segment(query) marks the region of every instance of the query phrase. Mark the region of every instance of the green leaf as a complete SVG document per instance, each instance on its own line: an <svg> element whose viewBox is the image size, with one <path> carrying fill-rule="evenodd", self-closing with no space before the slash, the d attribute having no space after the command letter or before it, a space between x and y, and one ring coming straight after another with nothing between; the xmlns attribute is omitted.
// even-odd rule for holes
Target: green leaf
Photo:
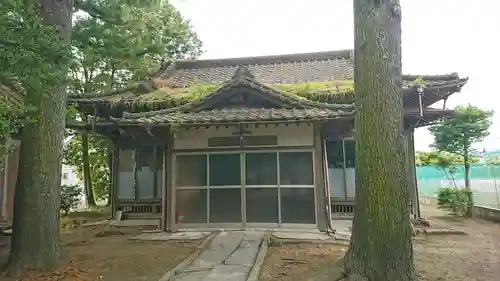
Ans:
<svg viewBox="0 0 500 281"><path fill-rule="evenodd" d="M472 152L472 145L482 141L485 137L489 135L489 129L492 123L491 119L493 112L470 105L466 106L460 106L455 109L456 113L453 117L445 120L440 123L433 125L429 128L430 133L434 136L434 142L433 146L438 150L454 153L466 158L470 157Z"/></svg>

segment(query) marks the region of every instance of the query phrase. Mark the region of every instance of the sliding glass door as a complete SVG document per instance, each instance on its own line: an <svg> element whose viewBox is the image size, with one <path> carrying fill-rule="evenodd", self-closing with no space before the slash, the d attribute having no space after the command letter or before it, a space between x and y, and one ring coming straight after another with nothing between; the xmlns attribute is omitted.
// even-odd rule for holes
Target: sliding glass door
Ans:
<svg viewBox="0 0 500 281"><path fill-rule="evenodd" d="M279 152L279 168L280 197L281 217L281 223L286 224L316 224L316 215L314 186L313 157L311 152Z"/></svg>
<svg viewBox="0 0 500 281"><path fill-rule="evenodd" d="M235 153L176 154L176 175L175 179L176 193L176 212L178 217L182 217L182 223L209 223L213 224L228 223L242 223L241 168L241 152Z"/></svg>
<svg viewBox="0 0 500 281"><path fill-rule="evenodd" d="M240 153L229 153L227 154L209 154L209 184L208 188L209 208L209 223L242 223L241 190L241 158Z"/></svg>
<svg viewBox="0 0 500 281"><path fill-rule="evenodd" d="M247 151L222 153L176 154L176 197L175 212L183 218L182 223L200 223L212 226L224 224L239 225L243 227L277 227L288 224L316 224L316 210L314 186L313 159L312 151Z"/></svg>
<svg viewBox="0 0 500 281"><path fill-rule="evenodd" d="M250 152L244 154L245 160L245 190L246 224L274 224L277 228L279 221L279 209L278 166L277 152Z"/></svg>

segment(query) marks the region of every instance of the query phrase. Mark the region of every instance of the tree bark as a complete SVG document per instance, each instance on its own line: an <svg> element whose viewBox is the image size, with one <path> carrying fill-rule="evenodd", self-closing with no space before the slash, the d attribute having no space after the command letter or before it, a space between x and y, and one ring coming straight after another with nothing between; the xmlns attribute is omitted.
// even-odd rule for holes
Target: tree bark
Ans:
<svg viewBox="0 0 500 281"><path fill-rule="evenodd" d="M59 234L60 200L60 191L65 114L67 94L64 83L60 82L60 86L42 85L42 91L36 91L28 87L25 103L34 108L28 113L29 121L23 127L21 135L22 139L14 204L13 233L9 260L6 270L12 275L18 275L28 270L49 270L56 267L60 256ZM45 25L53 27L55 40L59 41L61 47L70 44L73 4L72 0L36 0L33 4ZM67 73L66 60L54 61L54 57L47 57L46 62L54 68L61 81L65 81Z"/></svg>
<svg viewBox="0 0 500 281"><path fill-rule="evenodd" d="M464 162L465 182L465 187L467 191L467 195L469 202L469 203L466 210L465 216L468 217L472 217L472 208L474 204L473 192L472 191L470 181L470 169L471 167L468 154L468 150L464 156Z"/></svg>
<svg viewBox="0 0 500 281"><path fill-rule="evenodd" d="M409 196L408 159L403 131L402 73L401 50L401 12L399 0L354 0L355 50L355 72L354 70L356 117L356 201L351 240L348 251L342 265L342 274L331 275L329 281L344 279L350 281L402 281L417 280L413 262L412 230L410 221Z"/></svg>
<svg viewBox="0 0 500 281"><path fill-rule="evenodd" d="M82 132L82 156L84 187L86 200L88 207L95 207L96 204L93 191L90 165L89 148L89 138L87 132ZM84 122L87 122L87 118L88 117L84 116Z"/></svg>

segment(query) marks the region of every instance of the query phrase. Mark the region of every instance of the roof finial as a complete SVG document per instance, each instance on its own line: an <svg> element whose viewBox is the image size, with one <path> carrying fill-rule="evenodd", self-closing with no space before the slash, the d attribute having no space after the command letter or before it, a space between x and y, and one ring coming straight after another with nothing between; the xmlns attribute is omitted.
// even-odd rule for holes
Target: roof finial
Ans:
<svg viewBox="0 0 500 281"><path fill-rule="evenodd" d="M240 65L239 65L233 76L233 79L238 78L245 78L254 79L255 77L246 66Z"/></svg>
<svg viewBox="0 0 500 281"><path fill-rule="evenodd" d="M160 71L167 69L170 65L171 65L172 61L167 59L168 58L162 57L160 63Z"/></svg>

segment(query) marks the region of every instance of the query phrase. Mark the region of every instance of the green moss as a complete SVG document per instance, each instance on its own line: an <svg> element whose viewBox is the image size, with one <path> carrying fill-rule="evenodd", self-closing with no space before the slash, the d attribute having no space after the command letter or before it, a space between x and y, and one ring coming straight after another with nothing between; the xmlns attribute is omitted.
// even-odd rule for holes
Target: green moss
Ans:
<svg viewBox="0 0 500 281"><path fill-rule="evenodd" d="M293 96L310 100L317 101L332 101L334 100L340 102L344 101L344 100L353 98L354 86L353 81L345 80L347 81L339 81L317 82L304 83L292 84L281 84L271 85L271 87Z"/></svg>
<svg viewBox="0 0 500 281"><path fill-rule="evenodd" d="M420 85L425 84L425 82L423 78L421 77L416 78L413 82L411 82L412 87L413 86L417 86Z"/></svg>
<svg viewBox="0 0 500 281"><path fill-rule="evenodd" d="M287 93L294 94L298 96L307 96L311 94L318 94L322 93L331 94L338 94L343 93L347 91L352 91L354 86L353 81L330 81L326 82L312 82L308 83L288 84L280 84L272 85L273 88L283 91Z"/></svg>
<svg viewBox="0 0 500 281"><path fill-rule="evenodd" d="M161 88L145 94L139 94L131 92L114 96L110 96L105 99L111 102L119 104L126 103L133 104L134 107L154 107L154 104L162 104L167 103L173 106L184 104L201 98L217 90L221 84L198 84L188 88L178 88L174 89L168 88ZM293 84L278 84L270 85L271 88L296 97L317 101L330 101L337 100L341 101L346 99L350 100L353 96L353 81L329 81L327 82L317 82Z"/></svg>
<svg viewBox="0 0 500 281"><path fill-rule="evenodd" d="M190 101L199 99L217 90L221 86L214 84L200 84L187 88L175 88L177 89L164 88L158 89L152 92L142 95L138 97L139 100L150 101L158 100L181 99L185 99Z"/></svg>

